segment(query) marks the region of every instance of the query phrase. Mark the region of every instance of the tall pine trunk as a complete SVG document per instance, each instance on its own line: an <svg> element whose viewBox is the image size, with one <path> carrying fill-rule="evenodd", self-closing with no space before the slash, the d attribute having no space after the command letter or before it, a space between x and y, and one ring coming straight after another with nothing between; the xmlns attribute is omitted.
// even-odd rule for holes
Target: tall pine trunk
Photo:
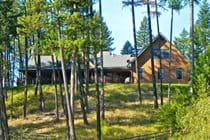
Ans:
<svg viewBox="0 0 210 140"><path fill-rule="evenodd" d="M20 43L20 36L18 36L18 53L20 61L19 62L19 66L22 71L23 69L23 64L22 51ZM19 74L21 81L22 79L22 74L20 71L20 76Z"/></svg>
<svg viewBox="0 0 210 140"><path fill-rule="evenodd" d="M66 115L67 131L67 139L70 140L75 140L76 138L74 124L74 118L71 105L70 96L68 86L66 73L64 57L64 49L62 45L61 44L61 40L62 36L60 26L60 22L58 18L58 38L60 54L61 63L63 79L65 95L66 97L66 103L67 111ZM59 15L59 13L56 14Z"/></svg>
<svg viewBox="0 0 210 140"><path fill-rule="evenodd" d="M59 66L58 61L56 56L56 68L58 69L57 72L59 84L59 93L61 97L61 102L64 114L66 114L67 110L66 112L66 106L65 99L63 93L62 80L60 70L58 68Z"/></svg>
<svg viewBox="0 0 210 140"><path fill-rule="evenodd" d="M156 80L155 72L154 57L154 53L153 55L154 50L154 46L152 44L152 40L153 42L152 37L152 28L151 23L150 8L150 2L151 1L147 0L147 12L148 18L149 30L148 28L149 32L149 37L151 52L151 64L152 74L153 88L153 92L154 104L154 108L158 108L158 99L157 95Z"/></svg>
<svg viewBox="0 0 210 140"><path fill-rule="evenodd" d="M14 37L14 46L13 50L14 48L13 55L14 55L11 62L12 62L12 74L11 78L12 76L11 80L12 78L11 87L11 118L13 118L14 103L13 96L14 98L14 90L15 76L15 70L16 56L15 57L16 53L16 40Z"/></svg>
<svg viewBox="0 0 210 140"><path fill-rule="evenodd" d="M78 67L77 72L78 76L78 80L79 94L81 108L81 112L82 110L84 124L88 125L89 124L87 118L87 113L85 109L85 100L84 95L85 97L84 93L84 89L82 75L82 71L79 63L78 62Z"/></svg>
<svg viewBox="0 0 210 140"><path fill-rule="evenodd" d="M139 64L138 55L137 44L136 31L135 16L134 1L135 0L132 0L132 17L133 31L134 44L135 52L135 59L136 57L135 65L137 77L137 82L138 92L139 100L140 104L142 104L142 100L141 85L140 81L139 68Z"/></svg>
<svg viewBox="0 0 210 140"><path fill-rule="evenodd" d="M171 59L172 51L172 45L173 31L173 14L174 16L173 12L174 10L175 9L171 8L171 20L170 35L170 48L169 49L170 53L168 54L170 54L169 59L169 69L168 84L168 98L170 104L171 98L171 65L172 57Z"/></svg>
<svg viewBox="0 0 210 140"><path fill-rule="evenodd" d="M94 54L95 64L94 62L95 66L95 83L96 99L96 113L97 129L97 140L101 140L101 126L100 111L100 99L99 86L99 82L98 69L98 65L97 54Z"/></svg>
<svg viewBox="0 0 210 140"><path fill-rule="evenodd" d="M155 7L156 19L157 27L158 37L160 37L160 31L159 20L158 9L158 5L157 0L155 0ZM161 74L160 81L160 91L161 105L163 105L163 86L162 85L163 81L162 76ZM162 67L162 60L161 49L161 45L159 41L158 43L158 47L160 50L159 62L160 68L160 72L163 68Z"/></svg>
<svg viewBox="0 0 210 140"><path fill-rule="evenodd" d="M40 47L38 47L38 86L39 96L39 106L41 111L44 112L45 108L44 97L42 89L42 83L41 68L41 62L40 49L39 51ZM39 30L37 34L38 40L38 46L40 45L40 32Z"/></svg>
<svg viewBox="0 0 210 140"><path fill-rule="evenodd" d="M86 47L86 52L84 54L84 58L83 58L85 65L85 70L84 74L85 78L85 92L84 96L85 100L85 109L88 114L89 110L88 98L89 90L89 49L90 48Z"/></svg>
<svg viewBox="0 0 210 140"><path fill-rule="evenodd" d="M9 138L9 132L7 118L6 112L5 97L6 96L4 91L3 82L3 63L1 59L0 61L0 139L3 140L8 140ZM0 58L3 58L3 54L4 53L0 52Z"/></svg>
<svg viewBox="0 0 210 140"><path fill-rule="evenodd" d="M38 73L39 71L37 59L37 56L35 56L34 59L36 67L36 74L35 87L34 95L37 96L38 88L38 76L39 74Z"/></svg>
<svg viewBox="0 0 210 140"><path fill-rule="evenodd" d="M59 119L59 112L58 108L59 110L58 101L58 96L57 81L57 77L55 67L55 62L53 54L51 57L52 63L52 71L53 79L53 83L55 87L55 108L56 120L58 123Z"/></svg>
<svg viewBox="0 0 210 140"><path fill-rule="evenodd" d="M190 94L193 95L194 91L193 89L194 85L194 79L193 81L194 71L194 0L190 0L190 44L191 42L190 47L190 61L191 59L190 66Z"/></svg>
<svg viewBox="0 0 210 140"><path fill-rule="evenodd" d="M100 73L101 81L101 102L102 114L102 118L104 121L105 117L105 108L104 93L104 74L103 59L103 46L104 45L100 44L101 50L100 48L100 53L101 57L100 55L101 69ZM99 12L101 20L102 20L102 5L101 0L99 0ZM103 35L102 26L101 24L100 39L103 39Z"/></svg>
<svg viewBox="0 0 210 140"><path fill-rule="evenodd" d="M24 94L23 111L23 118L26 118L27 114L27 101L28 87L28 40L26 36L25 38L25 80L24 87L25 85Z"/></svg>
<svg viewBox="0 0 210 140"><path fill-rule="evenodd" d="M70 102L72 109L73 114L74 112L74 101L75 87L75 77L76 65L75 60L76 62L76 56L74 51L73 53L71 67L70 82L70 92L69 90L70 94Z"/></svg>

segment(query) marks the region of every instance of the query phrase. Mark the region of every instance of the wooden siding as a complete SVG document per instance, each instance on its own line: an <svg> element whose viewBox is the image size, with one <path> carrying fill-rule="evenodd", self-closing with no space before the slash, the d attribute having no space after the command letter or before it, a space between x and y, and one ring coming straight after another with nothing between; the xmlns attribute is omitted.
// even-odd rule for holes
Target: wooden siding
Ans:
<svg viewBox="0 0 210 140"><path fill-rule="evenodd" d="M164 83L168 83L170 78L172 83L187 83L189 80L189 68L188 63L184 57L179 51L179 50L172 46L171 63L171 71L169 75L169 59L162 59L162 67L164 70L164 76L163 81ZM140 68L143 68L143 79L141 79L141 82L151 83L152 82L152 78L151 59L151 48L149 47L142 52L138 57L139 63ZM159 37L159 38L155 40L153 44L154 46L154 48L158 48L158 43L161 44L161 49L167 49L169 50L170 45L168 41L163 37ZM157 83L161 81L158 79L158 70L160 67L160 60L159 58L155 58L154 60L155 66L155 70ZM177 79L176 76L176 68L181 68L182 70L182 79ZM132 63L133 75L134 82L137 82L137 75L135 69L135 63Z"/></svg>

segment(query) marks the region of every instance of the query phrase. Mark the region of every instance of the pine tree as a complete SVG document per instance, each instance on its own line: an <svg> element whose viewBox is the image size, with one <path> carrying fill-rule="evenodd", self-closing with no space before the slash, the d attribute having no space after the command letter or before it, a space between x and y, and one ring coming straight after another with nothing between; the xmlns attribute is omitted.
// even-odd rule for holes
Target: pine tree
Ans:
<svg viewBox="0 0 210 140"><path fill-rule="evenodd" d="M194 27L195 29L194 24L194 5L195 3L199 3L200 0L186 0L189 2L190 16L190 94L193 95L194 93L194 78L193 80L195 65L195 31Z"/></svg>
<svg viewBox="0 0 210 140"><path fill-rule="evenodd" d="M139 30L137 33L137 43L138 53L143 50L143 49L149 45L149 38L148 25L148 21L146 16L144 16L143 20L141 22Z"/></svg>
<svg viewBox="0 0 210 140"><path fill-rule="evenodd" d="M14 2L15 1L9 0L5 1L1 1L0 4L0 22L1 20L0 29L0 139L4 140L8 140L9 138L9 134L8 121L6 111L6 104L5 102L7 94L7 87L9 84L9 76L11 71L7 68L10 68L11 66L10 58L11 54L10 40L10 36L14 36L15 25L13 24L16 23L12 21L14 8L13 6ZM9 28L12 26L14 26L13 28Z"/></svg>
<svg viewBox="0 0 210 140"><path fill-rule="evenodd" d="M201 6L200 5L200 10L198 14L198 20L196 21L195 28L195 58L198 58L199 55L204 52L208 45L210 38L210 6L208 2L206 1L208 0L203 0Z"/></svg>
<svg viewBox="0 0 210 140"><path fill-rule="evenodd" d="M184 28L182 32L180 33L179 37L175 37L174 42L174 44L176 47L181 53L182 54L189 60L189 56L190 58L189 53L189 34L185 28Z"/></svg>
<svg viewBox="0 0 210 140"><path fill-rule="evenodd" d="M133 56L134 54L134 50L131 43L128 41L126 41L121 51L121 53L122 55L127 54L129 54Z"/></svg>
<svg viewBox="0 0 210 140"><path fill-rule="evenodd" d="M114 39L111 35L112 35L112 33L109 29L105 22L102 22L102 38L105 40L103 48L103 51L107 51L111 52L115 50L115 48L112 48L112 46ZM103 21L103 18L102 19Z"/></svg>

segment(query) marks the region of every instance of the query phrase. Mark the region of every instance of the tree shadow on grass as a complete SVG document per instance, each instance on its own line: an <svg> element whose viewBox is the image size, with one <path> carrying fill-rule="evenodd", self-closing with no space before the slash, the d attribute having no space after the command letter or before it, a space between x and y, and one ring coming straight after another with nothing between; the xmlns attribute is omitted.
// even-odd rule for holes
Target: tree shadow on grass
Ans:
<svg viewBox="0 0 210 140"><path fill-rule="evenodd" d="M135 126L142 125L140 126L145 125L143 126L147 125L154 124L155 120L151 119L152 118L145 115L137 115L139 116L128 117L124 116L120 116L113 118L115 119L109 118L108 119L109 125L113 125L128 126Z"/></svg>

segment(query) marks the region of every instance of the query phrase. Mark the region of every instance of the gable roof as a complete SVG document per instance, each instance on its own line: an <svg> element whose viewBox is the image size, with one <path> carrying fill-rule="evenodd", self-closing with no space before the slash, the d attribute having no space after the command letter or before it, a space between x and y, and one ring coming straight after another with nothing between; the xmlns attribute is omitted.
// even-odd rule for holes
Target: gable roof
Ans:
<svg viewBox="0 0 210 140"><path fill-rule="evenodd" d="M148 53L149 54L150 54L149 56L151 56L151 53L152 46L156 49L159 47L157 46L161 46L162 48L163 44L165 44L167 42L169 43L170 42L166 37L161 34L160 35L155 37L153 41L151 46L149 45L139 53L137 57L140 58L145 58L140 60L142 61L139 62L140 65L138 66L141 66L152 57L148 57ZM176 47L172 44L172 48L176 48L176 49L182 58L184 62L188 63L188 61L186 59ZM135 59L131 62L135 62L136 59ZM155 45L155 44L159 44L160 45Z"/></svg>

